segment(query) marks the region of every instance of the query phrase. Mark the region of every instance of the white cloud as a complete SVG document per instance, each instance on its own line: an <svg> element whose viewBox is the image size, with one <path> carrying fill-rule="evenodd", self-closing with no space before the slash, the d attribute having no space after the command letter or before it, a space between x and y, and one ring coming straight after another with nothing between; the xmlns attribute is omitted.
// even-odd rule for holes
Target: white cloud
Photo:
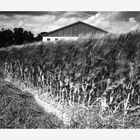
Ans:
<svg viewBox="0 0 140 140"><path fill-rule="evenodd" d="M118 17L119 12L101 12L97 13L97 14L90 17L86 20L84 21L94 26L96 26L100 28L104 29L113 33L125 33L138 28L139 27L139 23L132 17L128 19L130 20L127 21L123 20L125 21L116 20L117 15Z"/></svg>
<svg viewBox="0 0 140 140"><path fill-rule="evenodd" d="M136 23L137 22L134 18L130 17L132 18L129 18L129 22L132 23Z"/></svg>
<svg viewBox="0 0 140 140"><path fill-rule="evenodd" d="M19 24L17 25L22 27L24 24L22 20L21 20L17 23Z"/></svg>
<svg viewBox="0 0 140 140"><path fill-rule="evenodd" d="M85 20L84 21L88 23L92 23L96 21L98 19L99 20L103 19L101 18L101 14L98 13L94 15Z"/></svg>
<svg viewBox="0 0 140 140"><path fill-rule="evenodd" d="M34 22L41 23L51 23L55 21L56 19L57 18L53 15L44 15L42 16L36 16L32 17L32 19Z"/></svg>
<svg viewBox="0 0 140 140"><path fill-rule="evenodd" d="M60 18L57 20L53 22L53 24L59 27L61 27L67 25L68 25L77 21L81 19L79 18L73 18L75 17L67 18L62 18L64 17Z"/></svg>
<svg viewBox="0 0 140 140"><path fill-rule="evenodd" d="M131 28L130 31L139 30L140 30L140 24L137 24Z"/></svg>

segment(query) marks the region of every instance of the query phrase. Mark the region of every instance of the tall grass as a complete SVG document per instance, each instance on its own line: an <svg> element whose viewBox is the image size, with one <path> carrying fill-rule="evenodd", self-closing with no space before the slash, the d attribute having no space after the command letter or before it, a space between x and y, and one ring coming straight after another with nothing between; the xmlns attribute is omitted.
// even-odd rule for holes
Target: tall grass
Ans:
<svg viewBox="0 0 140 140"><path fill-rule="evenodd" d="M14 83L18 84L18 86L24 89L28 89L30 88L38 90L39 97L43 100L51 103L58 108L67 113L70 117L70 127L77 128L100 128L104 127L111 128L123 128L140 127L132 124L133 121L129 119L131 113L137 112L137 118L139 114L138 112L140 103L140 77L139 79L140 71L140 67L139 63L140 59L140 32L127 33L129 34L113 35L109 34L99 37L90 37L85 40L80 39L77 41L68 41L70 42L59 41L55 43L42 43L27 45L23 47L13 47L8 50L0 50L1 62L4 66L4 73L5 77ZM134 120L138 122L138 119Z"/></svg>

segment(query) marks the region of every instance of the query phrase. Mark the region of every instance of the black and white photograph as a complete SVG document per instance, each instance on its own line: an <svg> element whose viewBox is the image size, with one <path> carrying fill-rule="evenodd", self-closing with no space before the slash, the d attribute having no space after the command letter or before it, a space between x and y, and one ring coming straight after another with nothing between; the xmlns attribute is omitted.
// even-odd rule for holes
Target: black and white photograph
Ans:
<svg viewBox="0 0 140 140"><path fill-rule="evenodd" d="M90 10L76 11L22 11L0 11L0 129L140 129L140 11L95 11Z"/></svg>

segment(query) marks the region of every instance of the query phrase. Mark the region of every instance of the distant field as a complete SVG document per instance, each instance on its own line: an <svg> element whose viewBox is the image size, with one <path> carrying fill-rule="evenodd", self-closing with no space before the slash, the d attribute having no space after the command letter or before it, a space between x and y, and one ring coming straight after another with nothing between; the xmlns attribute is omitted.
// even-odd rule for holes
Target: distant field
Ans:
<svg viewBox="0 0 140 140"><path fill-rule="evenodd" d="M7 79L12 83L22 89L27 89L25 90L34 89L38 91L39 98L44 102L48 102L58 109L66 113L71 118L70 123L68 128L140 128L140 114L139 110L140 106L140 38L140 32L134 32L132 33L117 35L113 35L109 34L101 37L90 37L86 40L70 41L67 42L61 41L54 43L36 43L19 46L13 46L6 49L1 49L0 54L0 58L1 70L4 76L3 78ZM54 126L64 128L61 123L58 125L54 124ZM52 119L50 122L54 123Z"/></svg>

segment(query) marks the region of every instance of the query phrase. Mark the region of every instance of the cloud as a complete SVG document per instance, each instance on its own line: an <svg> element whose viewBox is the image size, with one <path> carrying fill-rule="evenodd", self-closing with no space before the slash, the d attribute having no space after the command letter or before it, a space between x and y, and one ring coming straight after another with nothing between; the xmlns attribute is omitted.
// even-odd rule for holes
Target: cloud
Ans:
<svg viewBox="0 0 140 140"><path fill-rule="evenodd" d="M63 15L63 17L68 17L66 18L72 17L74 17L77 18L75 17L85 19L86 18L92 16L90 15L94 15L98 12L92 11L68 11L70 12L65 12Z"/></svg>
<svg viewBox="0 0 140 140"><path fill-rule="evenodd" d="M125 12L120 12L116 15L115 19L121 21L129 21L129 18L133 18L137 21L140 22L140 12L138 11L129 11Z"/></svg>
<svg viewBox="0 0 140 140"><path fill-rule="evenodd" d="M133 29L137 26L138 28L139 23L138 18L140 15L139 11L137 14L137 12L133 13L129 12L124 13L120 12L98 12L97 14L90 17L85 20L85 22L86 22L93 25L98 27L104 29L113 33L125 33L131 31L131 29ZM128 16L125 16L126 15ZM126 18L123 18L124 17Z"/></svg>
<svg viewBox="0 0 140 140"><path fill-rule="evenodd" d="M140 24L137 24L131 28L130 31L139 30L140 30Z"/></svg>

